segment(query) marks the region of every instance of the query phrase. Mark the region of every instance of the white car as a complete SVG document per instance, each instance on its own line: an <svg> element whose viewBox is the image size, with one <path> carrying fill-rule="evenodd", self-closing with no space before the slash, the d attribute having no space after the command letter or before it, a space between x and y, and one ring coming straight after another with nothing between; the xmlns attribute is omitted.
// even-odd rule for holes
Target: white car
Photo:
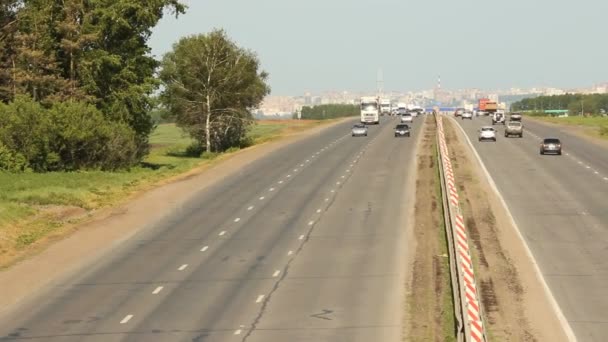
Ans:
<svg viewBox="0 0 608 342"><path fill-rule="evenodd" d="M407 113L402 115L400 120L402 124L403 123L411 123L413 122L413 118L411 114Z"/></svg>
<svg viewBox="0 0 608 342"><path fill-rule="evenodd" d="M469 111L465 111L465 112L461 114L461 118L462 120L467 119L472 120L473 118L473 113Z"/></svg>
<svg viewBox="0 0 608 342"><path fill-rule="evenodd" d="M351 133L352 137L359 136L367 136L368 132L368 128L365 125L361 124L357 124L353 126Z"/></svg>
<svg viewBox="0 0 608 342"><path fill-rule="evenodd" d="M483 126L479 131L479 141L489 140L496 141L496 131L493 127L489 126Z"/></svg>

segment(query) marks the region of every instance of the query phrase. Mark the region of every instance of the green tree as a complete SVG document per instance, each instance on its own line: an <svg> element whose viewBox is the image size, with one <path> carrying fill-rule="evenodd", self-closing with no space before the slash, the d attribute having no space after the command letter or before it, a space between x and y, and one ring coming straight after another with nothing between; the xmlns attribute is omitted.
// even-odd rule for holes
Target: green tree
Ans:
<svg viewBox="0 0 608 342"><path fill-rule="evenodd" d="M268 74L260 69L258 58L254 53L239 47L227 37L224 31L216 30L208 34L191 36L184 38L174 45L173 50L163 58L160 77L165 87L161 97L165 105L176 117L177 123L209 152L215 152L240 144L245 136L247 127L252 123L251 109L257 107L270 90L266 82Z"/></svg>
<svg viewBox="0 0 608 342"><path fill-rule="evenodd" d="M155 124L149 114L153 107L150 96L159 84L154 76L159 63L150 55L151 51L147 43L153 29L168 8L176 15L184 13L186 7L177 0L90 0L92 24L98 37L93 48L84 53L79 72L80 81L85 92L97 99L97 105L105 115L113 120L126 123L136 132L139 157L147 154L148 138Z"/></svg>
<svg viewBox="0 0 608 342"><path fill-rule="evenodd" d="M22 4L20 0L3 0L0 4L0 101L5 102L9 101L14 95L16 91L13 74L15 54L15 37L18 25L17 13Z"/></svg>

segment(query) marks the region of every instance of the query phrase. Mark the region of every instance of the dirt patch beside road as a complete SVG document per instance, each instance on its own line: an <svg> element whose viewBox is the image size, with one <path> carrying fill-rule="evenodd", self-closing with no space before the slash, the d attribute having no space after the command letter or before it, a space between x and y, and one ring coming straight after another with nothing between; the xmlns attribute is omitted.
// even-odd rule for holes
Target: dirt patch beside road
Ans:
<svg viewBox="0 0 608 342"><path fill-rule="evenodd" d="M417 173L413 233L415 241L415 250L412 256L413 266L407 271L412 272L409 276L408 293L404 340L413 342L422 341L454 341L454 309L452 303L452 295L446 237L443 219L442 205L436 153L436 124L433 117L427 117L417 159Z"/></svg>
<svg viewBox="0 0 608 342"><path fill-rule="evenodd" d="M488 341L563 341L567 340L560 328L560 324L548 301L541 283L537 277L530 259L528 259L525 248L512 225L506 210L492 191L488 181L482 172L471 150L452 120L446 119L445 123L447 144L449 148L461 199L461 205L473 247L473 252L486 327Z"/></svg>

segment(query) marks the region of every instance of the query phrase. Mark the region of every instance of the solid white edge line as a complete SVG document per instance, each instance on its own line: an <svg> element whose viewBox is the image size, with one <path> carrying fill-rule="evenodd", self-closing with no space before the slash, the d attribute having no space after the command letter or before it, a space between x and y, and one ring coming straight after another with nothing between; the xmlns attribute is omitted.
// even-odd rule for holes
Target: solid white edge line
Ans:
<svg viewBox="0 0 608 342"><path fill-rule="evenodd" d="M156 294L160 293L163 289L163 286L158 286L152 293L152 294Z"/></svg>
<svg viewBox="0 0 608 342"><path fill-rule="evenodd" d="M258 303L262 302L265 296L263 295L259 295L256 300L256 303Z"/></svg>
<svg viewBox="0 0 608 342"><path fill-rule="evenodd" d="M450 118L454 124L458 127L468 143L484 173L487 178L494 193L498 196L499 200L505 209L508 217L525 249L528 257L530 259L536 274L555 313L569 341L576 342L577 340L575 335L569 323L565 317L543 276L539 266L535 259L516 222L506 202L500 192L495 182L468 136L462 127L454 120Z"/></svg>
<svg viewBox="0 0 608 342"><path fill-rule="evenodd" d="M133 316L134 315L130 314L126 316L120 321L120 324L125 324L130 321L133 317Z"/></svg>

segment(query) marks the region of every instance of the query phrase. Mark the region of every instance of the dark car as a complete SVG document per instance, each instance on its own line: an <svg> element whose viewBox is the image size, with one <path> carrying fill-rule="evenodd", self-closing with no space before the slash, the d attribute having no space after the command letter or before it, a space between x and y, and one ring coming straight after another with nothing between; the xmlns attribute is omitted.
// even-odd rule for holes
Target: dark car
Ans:
<svg viewBox="0 0 608 342"><path fill-rule="evenodd" d="M562 154L562 145L560 140L556 138L545 138L541 144L540 147L540 154L542 155L550 153L560 155Z"/></svg>
<svg viewBox="0 0 608 342"><path fill-rule="evenodd" d="M397 137L410 137L410 128L408 125L404 124L399 124L395 127L395 131L394 136Z"/></svg>

